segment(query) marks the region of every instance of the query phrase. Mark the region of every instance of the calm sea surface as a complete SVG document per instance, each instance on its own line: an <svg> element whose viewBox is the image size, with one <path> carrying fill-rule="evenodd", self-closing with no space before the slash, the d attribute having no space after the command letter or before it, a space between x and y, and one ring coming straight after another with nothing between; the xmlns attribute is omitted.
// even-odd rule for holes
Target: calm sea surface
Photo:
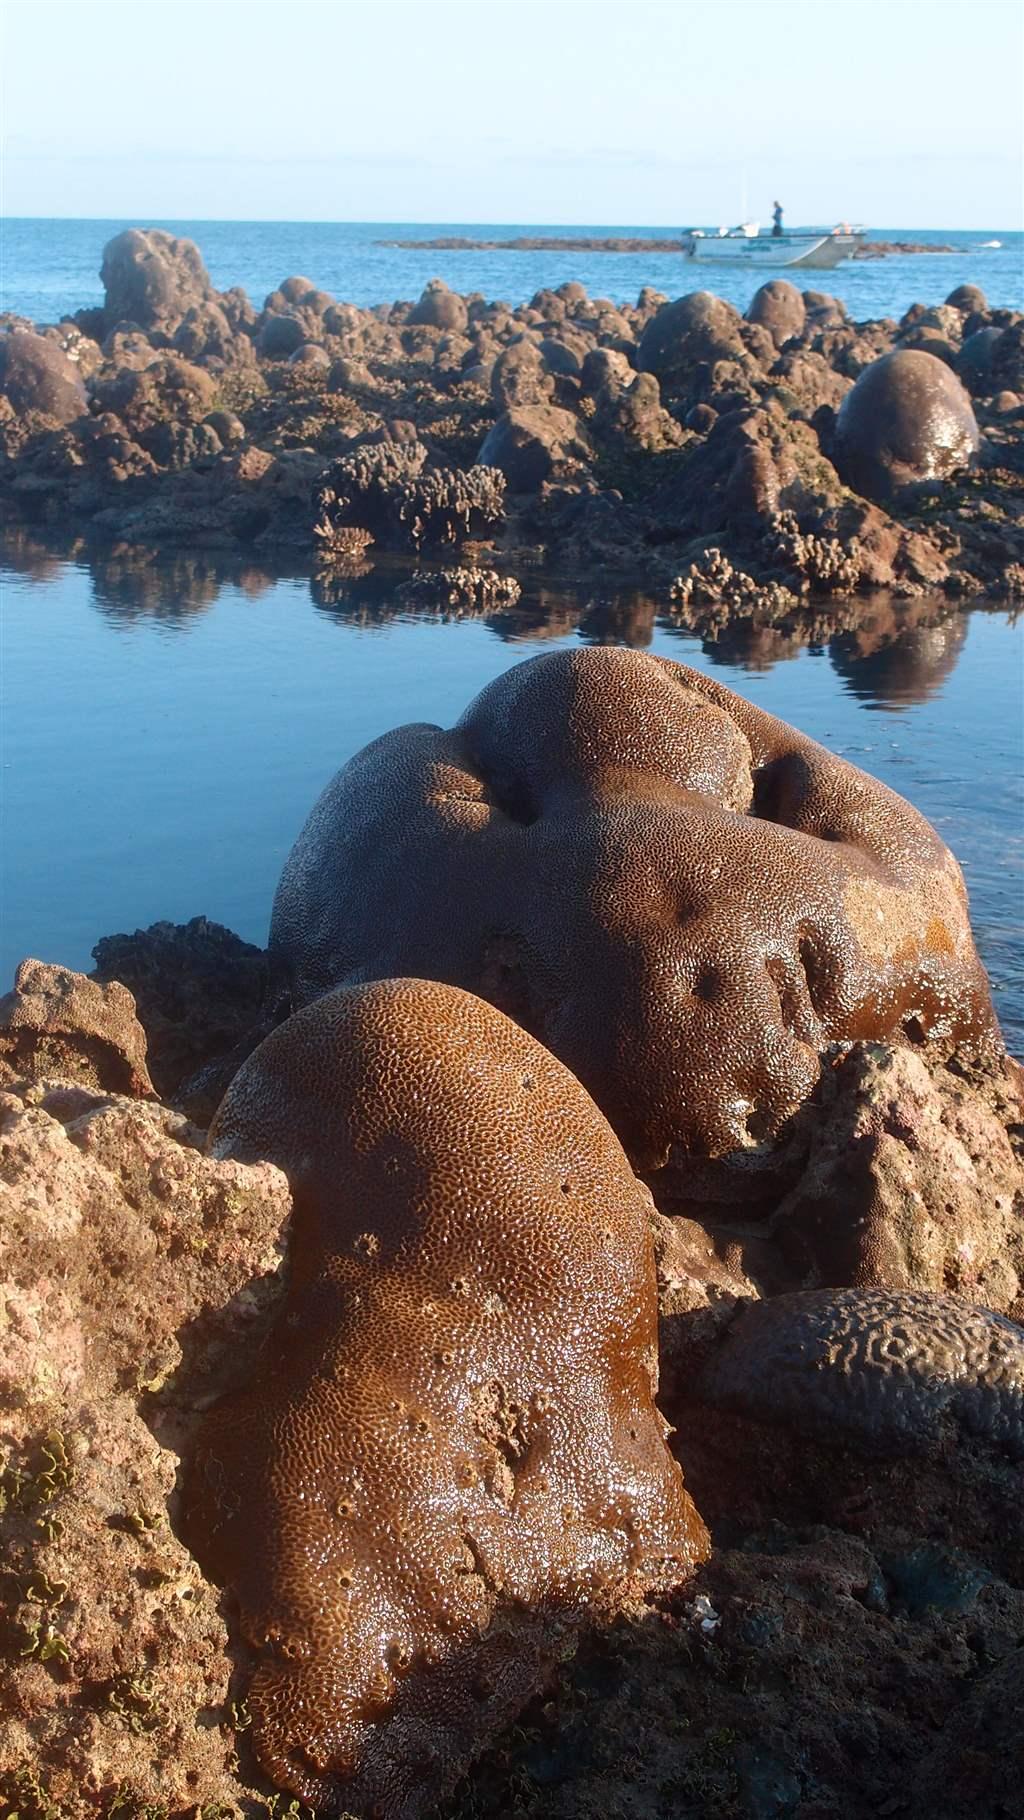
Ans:
<svg viewBox="0 0 1024 1820"><path fill-rule="evenodd" d="M104 243L126 226L158 225L197 241L216 287L242 286L257 305L288 275L301 274L338 298L361 306L417 297L429 278L441 276L453 289L517 303L528 299L540 288L575 278L592 294L632 302L645 284L671 294L706 287L744 309L757 285L774 272L734 272L726 265L691 265L671 246L672 230L621 224L553 227L528 224L354 224L60 220L13 219L3 223L0 266L0 306L45 323L104 299L98 275ZM901 315L913 301L940 302L957 283L979 284L993 305L1020 307L1024 298L1024 235L999 230L960 233L888 228L874 231L870 238L954 245L955 251L849 262L830 272L795 274L798 282L840 296L856 320ZM520 236L665 237L665 254L485 253L388 248L376 244L380 238L427 239L445 235L498 240Z"/></svg>
<svg viewBox="0 0 1024 1820"><path fill-rule="evenodd" d="M448 620L402 609L394 570L327 591L307 576L272 575L240 559L124 552L85 565L12 540L0 553L4 611L2 777L6 871L0 979L27 953L84 969L100 935L204 914L263 944L280 867L317 793L345 758L384 729L412 720L451 724L475 692L512 663L577 641L628 643L683 660L785 718L908 796L938 827L966 869L976 933L1010 1042L1024 1051L1024 808L1021 801L1024 622L979 610L900 632L902 607L885 638L846 631L813 648L771 634L733 635L714 645L673 627L641 592L595 593L529 582L519 608L485 619Z"/></svg>

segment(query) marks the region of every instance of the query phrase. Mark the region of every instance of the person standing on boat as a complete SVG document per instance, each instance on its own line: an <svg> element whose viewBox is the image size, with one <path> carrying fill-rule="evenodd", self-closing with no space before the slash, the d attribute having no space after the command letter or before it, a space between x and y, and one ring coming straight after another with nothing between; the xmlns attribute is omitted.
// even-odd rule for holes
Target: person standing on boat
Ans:
<svg viewBox="0 0 1024 1820"><path fill-rule="evenodd" d="M773 204L773 220L772 237L781 237L783 233L783 211L781 203L776 200Z"/></svg>

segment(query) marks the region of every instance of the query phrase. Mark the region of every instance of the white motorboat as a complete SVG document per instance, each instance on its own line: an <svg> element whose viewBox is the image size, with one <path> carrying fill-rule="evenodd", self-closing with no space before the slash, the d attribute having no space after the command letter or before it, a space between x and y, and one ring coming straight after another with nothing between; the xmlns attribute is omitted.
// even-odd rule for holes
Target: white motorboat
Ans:
<svg viewBox="0 0 1024 1820"><path fill-rule="evenodd" d="M864 229L840 227L828 231L816 230L762 234L758 222L745 222L731 229L720 228L717 233L699 229L684 230L681 243L684 256L699 261L725 261L756 266L783 268L796 266L819 269L834 267L854 254L865 238Z"/></svg>

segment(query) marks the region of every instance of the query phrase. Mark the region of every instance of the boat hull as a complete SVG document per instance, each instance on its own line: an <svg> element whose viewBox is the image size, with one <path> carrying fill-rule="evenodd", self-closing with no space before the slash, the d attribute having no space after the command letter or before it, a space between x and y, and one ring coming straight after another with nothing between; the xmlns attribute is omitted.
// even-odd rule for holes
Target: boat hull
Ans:
<svg viewBox="0 0 1024 1820"><path fill-rule="evenodd" d="M692 234L683 237L684 256L698 262L723 262L778 269L796 267L811 269L831 269L853 255L863 238L856 234L828 234L820 236L791 236L771 237L721 236Z"/></svg>

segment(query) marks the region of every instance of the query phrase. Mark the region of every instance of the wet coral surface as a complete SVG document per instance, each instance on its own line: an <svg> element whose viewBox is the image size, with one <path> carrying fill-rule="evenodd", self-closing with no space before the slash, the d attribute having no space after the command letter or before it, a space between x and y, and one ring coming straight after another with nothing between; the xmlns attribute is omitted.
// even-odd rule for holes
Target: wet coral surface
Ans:
<svg viewBox="0 0 1024 1820"><path fill-rule="evenodd" d="M1021 1327L985 1311L1013 1299L1020 1257L1020 1088L1012 1069L955 1056L941 1069L912 1050L855 1045L813 1119L805 1177L764 1226L654 1215L598 1115L574 1086L577 1124L536 1113L559 1066L482 1003L496 1131L511 1116L517 1143L482 1154L472 1115L481 1078L471 1040L452 1081L442 1033L416 1036L421 1082L390 1016L377 1026L377 1072L362 1073L372 1028L332 1074L330 1040L291 1051L289 1033L323 1017L316 1005L276 1033L285 1069L244 1068L213 1147L282 1151L297 1188L288 1301L279 1268L290 1205L283 1175L264 1164L203 1158L198 1131L164 1108L69 1082L17 1083L3 1105L3 1464L0 1497L7 1617L1 1631L0 1811L41 1820L190 1820L195 1811L256 1820L286 1799L261 1772L260 1678L288 1686L314 1669L301 1647L303 1614L332 1606L325 1543L347 1524L355 1585L384 1562L390 1596L371 1610L401 1638L424 1622L422 1562L438 1544L437 1521L356 1524L354 1509L306 1507L306 1486L334 1484L340 1456L315 1444L338 1351L317 1343L342 1287L367 1301L340 1314L345 1337L379 1316L387 1275L419 1318L353 1387L356 1413L408 1378L405 1360L422 1356L424 1290L432 1303L421 1414L407 1396L389 1453L368 1459L361 1496L399 1458L411 1468L399 1504L422 1482L417 1452L448 1458L468 1432L455 1418L440 1437L419 1432L455 1374L454 1348L436 1345L445 1312L492 1336L540 1277L563 1288L569 1251L553 1234L577 1230L585 1191L603 1234L614 1209L653 1233L660 1304L661 1408L715 1547L692 1577L700 1533L683 1497L684 1558L639 1563L640 1534L606 1525L589 1596L531 1610L496 1598L487 1638L446 1664L386 1657L394 1703L376 1728L385 1675L368 1690L367 1726L386 1746L368 1772L388 1780L388 1752L414 1752L420 1768L412 1805L494 1739L438 1813L448 1820L520 1817L755 1820L897 1813L1017 1820L1022 1627ZM483 1596L503 1538L520 1545L519 1570L557 1571L588 1530L580 1515L549 1551L516 1510L516 1483L532 1473L528 1441L585 1402L586 1443L596 1422L590 1303L571 1328L572 1294L556 1315L558 1356L573 1362L564 1402L529 1410L499 1393L549 1363L524 1347L462 1407L484 1483L458 1490L493 1520L472 1532L493 1550L465 1558L455 1600ZM493 1246L469 1252L483 1293L442 1297L402 1265L434 1222L476 1237L495 1230L496 1200L472 1194L432 1214L424 1194L402 1245L399 1193L426 1183L416 1136L460 1106L454 1151L435 1180L497 1186L541 1165L516 1227L528 1271L503 1284ZM283 1559L295 1597L276 1607L278 1643L260 1667L245 1613L206 1577L213 1525L183 1526L177 1469L217 1434L247 1496L226 1531L248 1539L225 1568ZM783 1293L813 1253L814 1207L832 1206L831 1246L864 1223L902 1244L914 1283L955 1257L961 1299L899 1291ZM351 1102L351 1187L385 1186L349 1201L351 1252L328 1253L340 1203L324 1105L339 1099L336 1075L377 1085ZM632 1308L626 1325L602 1330L620 1366L625 1335L650 1461L665 1454L649 1402L654 1331ZM210 956L195 929L162 928L119 953L175 961L194 1004ZM64 979L65 1042L93 1026L100 989L72 974ZM606 1310L638 1277L612 1271L609 1251L567 1279L586 1298L603 1269ZM291 1404L278 1364L307 1357L306 1422L276 1420ZM25 1034L22 1059L35 1067L54 1053L47 1018ZM351 1779L326 1803L369 1820L374 1802ZM507 1032L515 1062L511 1099L495 1066L494 1031ZM218 1013L247 1004L247 972L227 970ZM165 1027L161 996L142 997L158 1040ZM443 988L419 985L416 997L477 1004ZM618 1510L639 1492L633 1472L617 1481ZM254 1574L261 1612L281 1582ZM546 1512L565 1493L564 1473L537 1500ZM483 1672L462 1728L468 1667ZM219 1036L196 1014L194 1053ZM340 995L380 1005L392 987ZM593 1506L591 1469L573 1482Z"/></svg>
<svg viewBox="0 0 1024 1820"><path fill-rule="evenodd" d="M656 1355L655 1279L646 1201L609 1129L565 1069L494 1009L442 985L395 981L334 993L294 1017L263 1044L234 1081L210 1134L213 1156L271 1156L287 1171L297 1203L292 1292L255 1381L206 1418L187 1489L187 1533L206 1570L233 1586L256 1665L249 1693L257 1756L276 1781L317 1804L375 1804L383 1816L415 1815L459 1774L537 1685L539 1665L554 1660L589 1607L613 1606L628 1584L674 1584L702 1557L707 1539L668 1453L651 1399Z"/></svg>
<svg viewBox="0 0 1024 1820"><path fill-rule="evenodd" d="M607 1113L637 1167L665 1194L699 1192L705 1163L706 1192L729 1199L755 1192L758 1166L777 1163L772 1147L816 1086L829 1043L872 1036L918 1043L1000 1042L986 982L974 949L958 867L932 829L899 797L703 676L661 659L597 649L540 658L507 672L472 704L452 733L415 725L385 736L356 756L325 791L290 856L275 899L270 958L284 995L300 1003L343 979L406 973L445 979L493 1000L562 1058Z"/></svg>

